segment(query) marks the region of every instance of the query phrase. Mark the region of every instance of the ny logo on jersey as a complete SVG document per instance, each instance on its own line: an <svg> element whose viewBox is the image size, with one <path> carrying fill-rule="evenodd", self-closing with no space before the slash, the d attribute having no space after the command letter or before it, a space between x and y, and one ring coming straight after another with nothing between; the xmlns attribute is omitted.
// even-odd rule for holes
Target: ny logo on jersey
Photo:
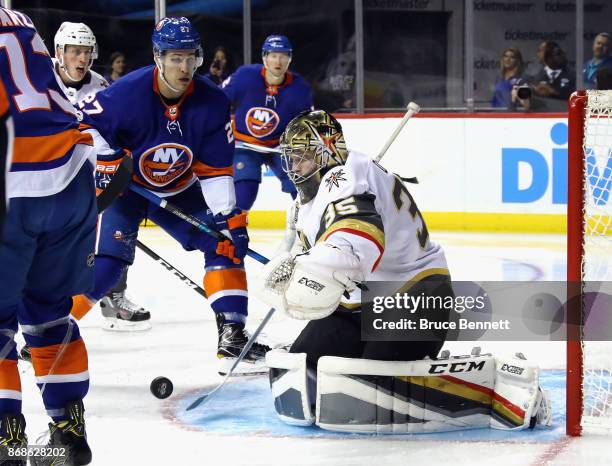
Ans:
<svg viewBox="0 0 612 466"><path fill-rule="evenodd" d="M166 186L189 170L193 160L193 156L192 152L187 146L171 143L165 143L151 148L147 150L140 156L139 163L140 172L143 178L152 185L159 187Z"/></svg>
<svg viewBox="0 0 612 466"><path fill-rule="evenodd" d="M331 192L332 188L337 187L339 187L339 182L342 181L346 181L346 178L344 178L345 173L343 169L340 169L334 172L333 172L326 178L325 183L326 187L328 187L328 192Z"/></svg>
<svg viewBox="0 0 612 466"><path fill-rule="evenodd" d="M263 107L253 107L246 113L245 122L248 131L253 137L260 138L270 135L276 129L280 121L280 117L274 110Z"/></svg>

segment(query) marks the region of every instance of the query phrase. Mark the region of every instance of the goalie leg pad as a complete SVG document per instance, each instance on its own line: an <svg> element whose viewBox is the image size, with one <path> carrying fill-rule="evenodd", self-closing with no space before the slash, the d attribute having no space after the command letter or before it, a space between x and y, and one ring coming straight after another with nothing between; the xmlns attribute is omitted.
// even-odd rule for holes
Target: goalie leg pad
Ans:
<svg viewBox="0 0 612 466"><path fill-rule="evenodd" d="M322 428L335 431L400 434L438 432L489 427L495 372L495 359L489 355L475 357L465 356L446 359L415 361L383 361L322 356L318 363L316 424Z"/></svg>
<svg viewBox="0 0 612 466"><path fill-rule="evenodd" d="M526 360L517 356L516 358L496 358L496 372L494 392L491 415L491 428L505 430L521 430L534 427L538 423L549 426L551 422L551 405L546 393L539 388L539 367L528 364Z"/></svg>
<svg viewBox="0 0 612 466"><path fill-rule="evenodd" d="M270 369L269 376L275 409L281 420L291 425L308 426L314 424L314 417L311 405L314 400L314 372L310 376L307 367L305 353L291 353L281 350L271 350L266 355L266 363Z"/></svg>

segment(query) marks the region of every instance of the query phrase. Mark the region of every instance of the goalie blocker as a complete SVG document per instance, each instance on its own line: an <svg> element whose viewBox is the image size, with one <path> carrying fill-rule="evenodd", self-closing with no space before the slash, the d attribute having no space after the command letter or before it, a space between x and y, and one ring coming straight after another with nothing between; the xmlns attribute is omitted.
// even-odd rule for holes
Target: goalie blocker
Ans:
<svg viewBox="0 0 612 466"><path fill-rule="evenodd" d="M323 429L345 432L401 434L439 432L488 427L504 430L519 430L534 428L536 424L551 425L551 407L545 392L539 388L539 368L530 364L519 354L514 358L498 358L473 351L473 355L420 361L385 361L324 356L319 359L316 376L306 365L306 355L274 350L267 353L266 362L270 368L270 381L276 412L283 421L293 425L307 426L314 423Z"/></svg>

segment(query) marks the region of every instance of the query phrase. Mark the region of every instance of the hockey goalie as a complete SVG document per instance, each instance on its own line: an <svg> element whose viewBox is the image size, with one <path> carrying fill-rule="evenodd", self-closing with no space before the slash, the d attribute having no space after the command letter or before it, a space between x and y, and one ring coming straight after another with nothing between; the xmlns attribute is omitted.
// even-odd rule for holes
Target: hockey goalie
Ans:
<svg viewBox="0 0 612 466"><path fill-rule="evenodd" d="M365 281L403 282L402 292L418 295L446 297L454 295L443 249L430 240L426 225L410 193L401 180L365 155L347 149L341 126L331 114L319 110L304 112L290 122L281 138L282 165L299 192L295 215L296 229L303 251L296 255L289 252L278 255L264 267L252 289L263 301L295 318L309 321L288 351L274 350L266 355L276 412L284 422L297 425L317 425L326 429L350 432L406 433L445 431L491 426L502 429L522 429L550 423L550 405L538 382L538 368L521 359L503 360L476 352L470 356L437 358L447 336L444 330L428 341L361 341L361 283ZM448 311L436 313L435 320L449 320Z"/></svg>

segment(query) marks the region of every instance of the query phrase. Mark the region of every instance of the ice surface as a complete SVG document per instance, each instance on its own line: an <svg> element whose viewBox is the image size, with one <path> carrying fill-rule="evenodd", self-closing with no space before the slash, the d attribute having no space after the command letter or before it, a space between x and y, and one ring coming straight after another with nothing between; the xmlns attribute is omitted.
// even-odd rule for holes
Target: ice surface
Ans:
<svg viewBox="0 0 612 466"><path fill-rule="evenodd" d="M113 333L102 330L102 317L97 306L79 323L89 352L91 387L85 402L88 434L96 465L375 465L532 465L587 465L612 464L608 438L595 436L571 439L564 436L564 368L565 348L564 343L478 343L485 352L511 354L520 351L543 367L542 384L553 393L555 427L531 432L508 433L485 430L395 437L335 434L312 427L305 429L287 426L275 418L266 378L234 379L218 397L201 409L186 413L183 409L191 400L214 387L221 379L215 371L216 329L212 312L206 301L145 255L138 252L134 266L130 269L128 295L151 311L153 330L140 333ZM565 280L565 240L564 236L436 233L433 238L445 247L454 280ZM201 282L203 271L202 255L197 252L185 252L158 228L141 229L140 239L195 281ZM30 366L20 361L27 431L32 445L48 423ZM267 339L275 343L291 342L304 324L277 313L265 331ZM251 231L252 248L265 255L272 254L282 235L279 231ZM174 394L166 400L154 399L149 390L150 381L161 374L174 382ZM249 327L253 330L268 310L254 299L250 303ZM449 347L454 354L471 351L471 343L450 343ZM247 267L249 275L256 273L260 266L249 260Z"/></svg>

